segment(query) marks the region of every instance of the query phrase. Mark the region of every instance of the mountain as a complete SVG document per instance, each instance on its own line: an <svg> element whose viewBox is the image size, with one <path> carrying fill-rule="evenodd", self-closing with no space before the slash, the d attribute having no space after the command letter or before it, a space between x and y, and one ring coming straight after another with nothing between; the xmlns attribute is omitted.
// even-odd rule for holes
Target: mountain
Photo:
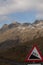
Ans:
<svg viewBox="0 0 43 65"><path fill-rule="evenodd" d="M23 23L23 24L16 22L12 23L8 25L8 24L3 25L3 26L0 30L0 45L1 43L2 42L3 42L7 40L14 40L19 39L20 44L22 42L24 42L29 41L35 39L33 38L43 37L43 21L37 21L39 20L35 21L35 22L31 24L32 23ZM36 25L36 23L37 23L37 24Z"/></svg>
<svg viewBox="0 0 43 65"><path fill-rule="evenodd" d="M6 24L4 24L2 28L1 27L0 32L5 32L3 31L8 30L8 25Z"/></svg>
<svg viewBox="0 0 43 65"><path fill-rule="evenodd" d="M37 27L43 27L43 20L37 20L32 24L35 25Z"/></svg>
<svg viewBox="0 0 43 65"><path fill-rule="evenodd" d="M32 24L36 24L43 23L43 20L37 20Z"/></svg>
<svg viewBox="0 0 43 65"><path fill-rule="evenodd" d="M36 20L35 22L31 24L32 23L21 23L15 22L8 25L9 24L5 24L0 30L0 56L3 57L10 59L15 59L18 60L16 59L21 57L22 59L20 60L23 60L28 52L32 47L34 44L37 44L43 55L43 49L42 51L43 45L43 20ZM20 56L23 54L23 57ZM15 58L14 56L15 54ZM1 55L1 53L2 53L2 54ZM19 55L16 55L17 54Z"/></svg>
<svg viewBox="0 0 43 65"><path fill-rule="evenodd" d="M21 24L17 22L13 22L15 23L12 23L8 26L9 28L10 29L14 27L17 27Z"/></svg>
<svg viewBox="0 0 43 65"><path fill-rule="evenodd" d="M4 24L2 28L0 30L1 34L2 33L12 28L18 27L20 24L21 23L15 22L13 23L12 23L8 25L9 24Z"/></svg>
<svg viewBox="0 0 43 65"><path fill-rule="evenodd" d="M31 25L31 23L23 23L22 26L27 26Z"/></svg>

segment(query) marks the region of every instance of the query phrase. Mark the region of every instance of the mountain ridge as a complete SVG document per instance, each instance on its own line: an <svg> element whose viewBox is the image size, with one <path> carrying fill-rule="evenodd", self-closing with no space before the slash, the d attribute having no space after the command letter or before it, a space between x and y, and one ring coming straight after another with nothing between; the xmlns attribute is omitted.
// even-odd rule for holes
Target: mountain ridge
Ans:
<svg viewBox="0 0 43 65"><path fill-rule="evenodd" d="M22 24L17 22L9 24L10 25L5 24L1 29L0 32L0 44L7 40L13 40L16 41L14 40L19 41L18 43L22 44L20 43L26 43L24 42L30 41L34 39L36 39L42 37L43 37L43 21L38 21L32 24L28 23L24 23ZM18 45L17 42L16 43L16 45ZM35 24L36 23L38 24ZM11 44L12 44L12 43L11 42ZM15 46L15 43L14 44ZM7 45L7 44L6 43L6 45ZM5 45L4 46L5 48Z"/></svg>

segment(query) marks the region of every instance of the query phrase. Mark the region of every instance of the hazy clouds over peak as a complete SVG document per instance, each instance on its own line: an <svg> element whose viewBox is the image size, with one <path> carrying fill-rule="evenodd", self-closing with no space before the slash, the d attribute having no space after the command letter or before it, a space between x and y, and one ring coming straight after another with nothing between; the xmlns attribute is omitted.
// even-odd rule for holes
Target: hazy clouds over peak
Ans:
<svg viewBox="0 0 43 65"><path fill-rule="evenodd" d="M43 0L0 0L0 15L3 15L15 12L22 11L31 10L35 10L41 12L43 11Z"/></svg>

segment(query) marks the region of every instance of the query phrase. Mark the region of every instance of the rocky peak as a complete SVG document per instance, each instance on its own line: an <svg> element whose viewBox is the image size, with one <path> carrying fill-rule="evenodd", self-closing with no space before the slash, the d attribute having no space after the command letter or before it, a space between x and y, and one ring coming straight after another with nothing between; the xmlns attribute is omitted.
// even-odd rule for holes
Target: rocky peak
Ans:
<svg viewBox="0 0 43 65"><path fill-rule="evenodd" d="M39 27L37 28L43 27L43 20L37 20L32 24L37 27Z"/></svg>
<svg viewBox="0 0 43 65"><path fill-rule="evenodd" d="M3 32L8 29L8 25L6 24L4 24L2 28L1 27L0 31Z"/></svg>
<svg viewBox="0 0 43 65"><path fill-rule="evenodd" d="M33 23L36 24L43 23L43 20L37 20Z"/></svg>
<svg viewBox="0 0 43 65"><path fill-rule="evenodd" d="M27 26L31 25L31 23L23 23L22 26Z"/></svg>
<svg viewBox="0 0 43 65"><path fill-rule="evenodd" d="M17 22L15 22L11 23L8 27L10 28L17 27L21 24Z"/></svg>

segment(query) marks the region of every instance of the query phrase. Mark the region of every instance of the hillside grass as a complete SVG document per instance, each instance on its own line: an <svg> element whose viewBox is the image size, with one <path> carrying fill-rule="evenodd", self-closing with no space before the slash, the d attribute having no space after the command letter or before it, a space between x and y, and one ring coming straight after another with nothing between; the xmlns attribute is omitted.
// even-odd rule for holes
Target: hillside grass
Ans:
<svg viewBox="0 0 43 65"><path fill-rule="evenodd" d="M29 41L30 42L22 43L22 44L11 48L1 53L0 52L0 57L3 58L11 60L14 60L18 62L24 62L25 59L28 53L29 53L33 46L34 45L36 44L41 52L43 56L43 37L40 37L40 38Z"/></svg>

